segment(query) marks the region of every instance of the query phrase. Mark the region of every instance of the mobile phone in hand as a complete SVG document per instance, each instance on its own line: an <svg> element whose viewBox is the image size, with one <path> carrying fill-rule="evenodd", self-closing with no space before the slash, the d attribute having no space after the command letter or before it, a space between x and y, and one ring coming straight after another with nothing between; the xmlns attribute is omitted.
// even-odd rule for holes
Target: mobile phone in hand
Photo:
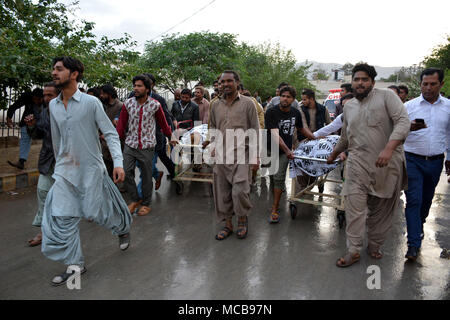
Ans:
<svg viewBox="0 0 450 320"><path fill-rule="evenodd" d="M415 122L418 124L424 124L424 122L425 124L424 119L415 119Z"/></svg>

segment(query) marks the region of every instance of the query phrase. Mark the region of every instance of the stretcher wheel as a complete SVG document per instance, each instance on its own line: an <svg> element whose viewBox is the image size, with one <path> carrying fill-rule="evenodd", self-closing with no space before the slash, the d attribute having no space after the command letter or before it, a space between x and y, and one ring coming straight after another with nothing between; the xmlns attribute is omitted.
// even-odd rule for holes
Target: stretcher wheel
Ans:
<svg viewBox="0 0 450 320"><path fill-rule="evenodd" d="M184 184L181 182L176 182L176 191L177 195L182 195L183 193L184 188Z"/></svg>
<svg viewBox="0 0 450 320"><path fill-rule="evenodd" d="M291 204L290 203L289 209L290 207L290 213L292 220L295 220L297 215L297 209L295 205Z"/></svg>
<svg viewBox="0 0 450 320"><path fill-rule="evenodd" d="M345 211L339 210L337 212L337 216L339 224L339 228L342 229L346 221L345 215Z"/></svg>

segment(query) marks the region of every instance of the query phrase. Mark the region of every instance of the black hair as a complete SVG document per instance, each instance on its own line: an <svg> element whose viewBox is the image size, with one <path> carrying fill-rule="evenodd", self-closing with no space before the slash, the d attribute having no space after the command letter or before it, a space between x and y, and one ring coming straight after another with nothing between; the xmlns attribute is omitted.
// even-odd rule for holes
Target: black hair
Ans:
<svg viewBox="0 0 450 320"><path fill-rule="evenodd" d="M186 88L181 91L181 95L187 95L192 96L192 93L190 89Z"/></svg>
<svg viewBox="0 0 450 320"><path fill-rule="evenodd" d="M220 83L218 82L220 81L216 80L213 82L213 85L217 83L218 84Z"/></svg>
<svg viewBox="0 0 450 320"><path fill-rule="evenodd" d="M149 90L151 90L151 79L147 76L143 74L142 74L134 77L132 81L133 85L134 85L136 81L142 81L145 87Z"/></svg>
<svg viewBox="0 0 450 320"><path fill-rule="evenodd" d="M243 84L239 84L237 88L239 90L245 90Z"/></svg>
<svg viewBox="0 0 450 320"><path fill-rule="evenodd" d="M427 68L424 70L422 72L420 76L420 82L422 82L424 76L428 76L433 75L436 73L438 74L439 82L442 83L444 79L444 73L442 69L431 67L433 68Z"/></svg>
<svg viewBox="0 0 450 320"><path fill-rule="evenodd" d="M43 89L39 88L35 88L32 92L32 94L31 95L35 97L43 97Z"/></svg>
<svg viewBox="0 0 450 320"><path fill-rule="evenodd" d="M349 83L345 83L341 85L340 88L342 89L346 88L344 89L348 92L352 92L353 88L352 90L352 85Z"/></svg>
<svg viewBox="0 0 450 320"><path fill-rule="evenodd" d="M82 80L84 71L84 67L83 63L79 60L78 59L67 56L62 56L64 57L57 57L53 59L53 66L52 64L53 68L57 62L61 61L64 67L70 70L70 74L76 71L79 73L77 78L76 81L79 82Z"/></svg>
<svg viewBox="0 0 450 320"><path fill-rule="evenodd" d="M407 86L405 85L400 85L398 86L399 90L403 90L407 93L405 94L409 94L409 90Z"/></svg>
<svg viewBox="0 0 450 320"><path fill-rule="evenodd" d="M392 89L397 92L398 95L399 93L399 87L395 85L392 85L388 87L388 89Z"/></svg>
<svg viewBox="0 0 450 320"><path fill-rule="evenodd" d="M315 92L313 90L309 89L305 89L302 91L302 95L306 95L309 98L315 99Z"/></svg>
<svg viewBox="0 0 450 320"><path fill-rule="evenodd" d="M147 76L152 82L153 85L156 85L156 79L152 74L148 73L143 73L143 75Z"/></svg>
<svg viewBox="0 0 450 320"><path fill-rule="evenodd" d="M238 82L240 81L240 77L239 77L238 73L232 70L226 70L221 74L233 74L234 78L234 80Z"/></svg>
<svg viewBox="0 0 450 320"><path fill-rule="evenodd" d="M280 96L285 92L289 92L291 96L295 99L297 95L296 89L293 87L289 85L287 86L286 86L281 89L280 90Z"/></svg>
<svg viewBox="0 0 450 320"><path fill-rule="evenodd" d="M341 104L341 106L344 100L353 99L354 97L355 96L351 93L347 94L345 96L341 97L340 102Z"/></svg>
<svg viewBox="0 0 450 320"><path fill-rule="evenodd" d="M278 85L277 89L282 89L280 88L290 85L286 82L282 82Z"/></svg>
<svg viewBox="0 0 450 320"><path fill-rule="evenodd" d="M360 64L356 64L352 70L352 79L353 79L355 74L358 72L362 71L367 73L370 78L374 81L377 75L377 73L374 67L369 65L366 63L362 63Z"/></svg>
<svg viewBox="0 0 450 320"><path fill-rule="evenodd" d="M100 89L107 94L108 94L114 99L116 99L118 97L116 89L111 85L109 84L105 84L107 85L103 85Z"/></svg>
<svg viewBox="0 0 450 320"><path fill-rule="evenodd" d="M99 98L100 96L100 88L98 87L91 87L93 88L89 88L87 91L88 94L91 93L96 97Z"/></svg>
<svg viewBox="0 0 450 320"><path fill-rule="evenodd" d="M49 82L44 85L44 89L46 87L52 87L54 88L57 95L59 95L61 91L61 89L56 86L55 82L51 81L53 82Z"/></svg>

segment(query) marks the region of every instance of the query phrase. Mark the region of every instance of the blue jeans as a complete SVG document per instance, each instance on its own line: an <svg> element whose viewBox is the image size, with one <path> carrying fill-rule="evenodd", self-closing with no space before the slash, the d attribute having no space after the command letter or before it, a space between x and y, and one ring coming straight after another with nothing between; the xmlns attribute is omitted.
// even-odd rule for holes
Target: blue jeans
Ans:
<svg viewBox="0 0 450 320"><path fill-rule="evenodd" d="M158 172L156 165L157 165L158 155L156 151L155 154L153 158L152 165L152 175L155 180L157 180L159 176L159 170Z"/></svg>
<svg viewBox="0 0 450 320"><path fill-rule="evenodd" d="M407 202L405 212L407 225L408 241L408 245L418 248L421 248L421 234L423 230L423 224L426 222L432 202L437 184L438 184L443 167L444 158L431 161L416 157L412 155L406 154L407 171L408 179L408 189L405 193Z"/></svg>
<svg viewBox="0 0 450 320"><path fill-rule="evenodd" d="M29 153L31 145L31 138L28 134L27 130L27 126L23 126L22 128L21 126L21 137L19 143L19 158L25 160L25 162L28 158Z"/></svg>

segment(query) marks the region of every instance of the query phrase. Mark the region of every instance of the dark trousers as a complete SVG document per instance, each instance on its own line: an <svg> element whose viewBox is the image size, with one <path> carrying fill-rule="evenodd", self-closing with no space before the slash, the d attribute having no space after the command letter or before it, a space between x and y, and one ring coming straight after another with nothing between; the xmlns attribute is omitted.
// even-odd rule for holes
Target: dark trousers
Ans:
<svg viewBox="0 0 450 320"><path fill-rule="evenodd" d="M150 206L153 188L152 173L152 162L154 154L154 148L141 150L132 148L128 146L125 146L123 155L124 159L125 183L125 187L133 202L139 202L139 197L135 180L136 160L139 164L141 169L142 187L142 206Z"/></svg>
<svg viewBox="0 0 450 320"><path fill-rule="evenodd" d="M167 152L166 148L167 144L165 137L162 141L158 141L157 149L156 151L157 155L167 169L171 177L175 177L175 165L171 159L167 156Z"/></svg>
<svg viewBox="0 0 450 320"><path fill-rule="evenodd" d="M405 212L407 225L408 241L408 245L419 248L421 247L421 234L423 230L423 224L426 222L432 202L437 184L438 184L443 167L443 163L444 159L426 160L412 155L406 154L406 158L408 181L408 189L405 193L407 202Z"/></svg>

